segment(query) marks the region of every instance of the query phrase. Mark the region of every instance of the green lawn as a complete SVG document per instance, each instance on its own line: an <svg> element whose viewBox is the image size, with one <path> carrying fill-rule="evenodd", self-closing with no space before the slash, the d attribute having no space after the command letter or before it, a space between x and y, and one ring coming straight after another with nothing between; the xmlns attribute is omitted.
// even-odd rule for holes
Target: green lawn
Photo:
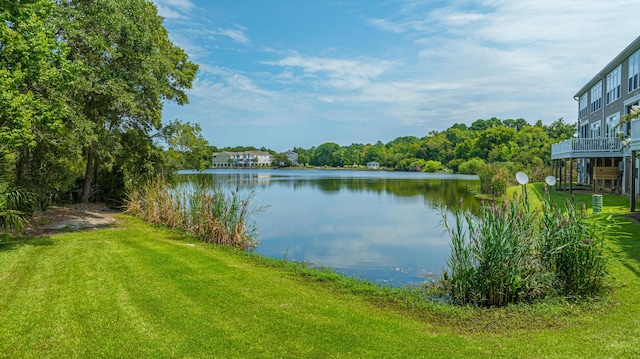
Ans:
<svg viewBox="0 0 640 359"><path fill-rule="evenodd" d="M421 305L414 308L405 304L381 300L379 295L352 291L331 281L322 281L235 251L195 242L175 232L157 228L130 217L120 216L117 228L62 234L0 245L0 357L7 357L295 357L371 357L444 358L496 357L533 358L640 357L640 227L626 220L623 229L630 235L610 241L612 294L606 301L577 306L570 303L545 303L501 309L479 309Z"/></svg>

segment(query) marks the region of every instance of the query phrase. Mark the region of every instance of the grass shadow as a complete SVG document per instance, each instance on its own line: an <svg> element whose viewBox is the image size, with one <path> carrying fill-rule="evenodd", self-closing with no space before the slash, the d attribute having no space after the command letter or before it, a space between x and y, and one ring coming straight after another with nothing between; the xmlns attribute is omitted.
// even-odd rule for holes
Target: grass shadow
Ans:
<svg viewBox="0 0 640 359"><path fill-rule="evenodd" d="M615 254L617 258L625 268L640 278L640 222L631 218L627 215L621 215L617 218L620 222L620 233L611 236L611 240L619 249Z"/></svg>
<svg viewBox="0 0 640 359"><path fill-rule="evenodd" d="M606 216L611 215L611 219L616 223L606 235L609 242L615 248L608 248L612 258L640 279L640 214L630 212L630 201L628 197L615 194L603 194L603 200L602 215ZM553 203L561 205L568 200L580 207L584 204L588 211L592 211L593 200L591 192L579 192L571 193L557 190L553 188L548 188L548 194ZM544 183L527 184L527 193L529 201L534 208L541 208L545 195ZM512 187L509 194L513 195L513 191L520 196L521 192L520 187Z"/></svg>
<svg viewBox="0 0 640 359"><path fill-rule="evenodd" d="M0 252L6 252L15 250L23 246L51 246L55 244L53 240L49 236L35 237L23 237L0 236Z"/></svg>

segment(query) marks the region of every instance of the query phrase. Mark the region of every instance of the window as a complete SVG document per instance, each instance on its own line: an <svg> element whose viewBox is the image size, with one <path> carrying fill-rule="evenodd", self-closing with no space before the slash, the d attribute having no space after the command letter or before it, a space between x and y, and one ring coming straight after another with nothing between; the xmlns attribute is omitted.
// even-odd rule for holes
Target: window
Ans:
<svg viewBox="0 0 640 359"><path fill-rule="evenodd" d="M579 100L579 117L580 119L586 117L588 113L587 99L587 95L586 93L582 95Z"/></svg>
<svg viewBox="0 0 640 359"><path fill-rule="evenodd" d="M624 123L621 130L626 136L630 136L631 128L631 123L627 121L628 122ZM634 106L638 106L640 102L636 101L635 102L628 104L626 104L625 109L625 114L630 114Z"/></svg>
<svg viewBox="0 0 640 359"><path fill-rule="evenodd" d="M629 61L628 92L632 92L640 87L640 49L634 53L634 54L630 56Z"/></svg>
<svg viewBox="0 0 640 359"><path fill-rule="evenodd" d="M591 88L591 112L594 112L602 108L602 81L599 81L598 83Z"/></svg>
<svg viewBox="0 0 640 359"><path fill-rule="evenodd" d="M596 123L592 123L591 126L590 131L591 129L590 137L592 138L596 138L600 137L600 122L594 122Z"/></svg>
<svg viewBox="0 0 640 359"><path fill-rule="evenodd" d="M586 125L581 126L580 131L580 138L588 138L588 136L589 130L588 132L589 127L588 124L584 124Z"/></svg>
<svg viewBox="0 0 640 359"><path fill-rule="evenodd" d="M617 114L607 117L606 122L606 136L609 137L616 137L616 132L619 131L619 118L618 114Z"/></svg>
<svg viewBox="0 0 640 359"><path fill-rule="evenodd" d="M621 65L620 65L606 76L606 89L607 91L606 96L606 104L609 104L616 100L620 98L621 78Z"/></svg>

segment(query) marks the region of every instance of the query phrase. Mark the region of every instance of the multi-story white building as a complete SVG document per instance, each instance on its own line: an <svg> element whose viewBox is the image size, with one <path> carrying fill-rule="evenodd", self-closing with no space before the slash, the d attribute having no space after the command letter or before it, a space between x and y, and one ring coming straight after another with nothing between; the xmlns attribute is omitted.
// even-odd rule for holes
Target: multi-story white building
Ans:
<svg viewBox="0 0 640 359"><path fill-rule="evenodd" d="M270 166L272 162L272 156L268 152L258 151L247 151L243 152L216 152L212 154L212 167L227 167L234 166L239 167L262 166Z"/></svg>

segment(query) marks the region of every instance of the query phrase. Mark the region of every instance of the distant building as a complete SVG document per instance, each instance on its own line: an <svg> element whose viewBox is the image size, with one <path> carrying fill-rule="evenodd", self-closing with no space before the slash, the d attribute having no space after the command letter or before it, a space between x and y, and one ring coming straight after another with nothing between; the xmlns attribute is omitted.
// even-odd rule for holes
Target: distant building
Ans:
<svg viewBox="0 0 640 359"><path fill-rule="evenodd" d="M212 167L226 167L233 166L233 153L231 152L214 152L212 155Z"/></svg>
<svg viewBox="0 0 640 359"><path fill-rule="evenodd" d="M286 151L285 154L286 155L288 160L294 165L297 165L298 163L298 154L290 150L288 151Z"/></svg>
<svg viewBox="0 0 640 359"><path fill-rule="evenodd" d="M234 166L239 167L266 166L270 166L272 162L272 157L270 153L262 151L227 152L215 152L212 156L212 167L225 167Z"/></svg>
<svg viewBox="0 0 640 359"><path fill-rule="evenodd" d="M380 165L380 163L373 161L366 163L368 169L379 169Z"/></svg>

